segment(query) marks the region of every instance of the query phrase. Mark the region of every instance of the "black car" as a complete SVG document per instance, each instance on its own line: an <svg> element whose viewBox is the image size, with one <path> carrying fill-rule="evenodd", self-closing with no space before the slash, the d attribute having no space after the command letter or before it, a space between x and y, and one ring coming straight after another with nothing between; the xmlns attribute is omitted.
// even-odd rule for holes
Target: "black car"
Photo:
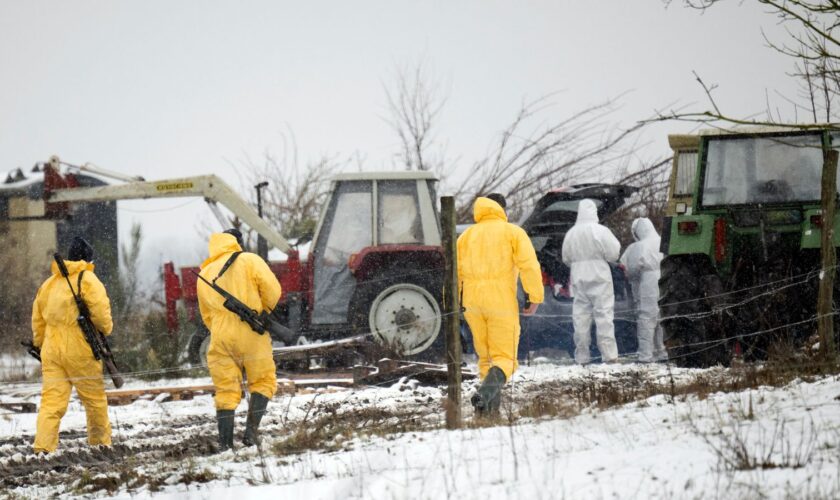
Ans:
<svg viewBox="0 0 840 500"><path fill-rule="evenodd" d="M519 224L529 235L542 268L545 299L535 315L530 317L520 316L522 330L520 338L518 356L520 360L533 356L546 355L552 357L567 355L573 357L574 351L572 311L573 300L570 296L570 270L562 261L562 245L566 232L574 225L580 200L589 198L596 203L600 220L616 211L637 189L630 186L592 183L551 190L536 202L532 208L526 211ZM623 270L617 263L611 264L615 297L614 321L616 341L620 355L636 352L637 343L632 295ZM593 323L591 348L593 359L598 356ZM524 305L524 295L520 285L519 293L520 303ZM463 329L466 338L470 335L465 323ZM472 350L471 338L467 338L467 347Z"/></svg>

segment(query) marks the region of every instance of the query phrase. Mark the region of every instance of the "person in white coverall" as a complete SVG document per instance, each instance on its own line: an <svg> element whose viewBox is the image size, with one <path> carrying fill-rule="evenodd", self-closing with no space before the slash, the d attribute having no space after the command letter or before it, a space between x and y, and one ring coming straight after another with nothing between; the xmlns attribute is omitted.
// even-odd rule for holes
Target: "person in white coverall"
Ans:
<svg viewBox="0 0 840 500"><path fill-rule="evenodd" d="M638 360L642 362L660 361L667 359L667 352L663 343L662 330L659 326L659 308L658 304L659 294L658 282L660 277L660 263L663 257L660 251L660 238L649 218L637 218L632 222L631 231L635 240L625 251L620 261L624 266L632 288L637 316Z"/></svg>
<svg viewBox="0 0 840 500"><path fill-rule="evenodd" d="M573 314L575 353L575 361L580 364L590 363L591 324L595 318L597 344L603 362L614 362L618 356L613 324L614 308L614 297L612 277L609 262L615 262L619 259L620 243L610 230L598 223L597 207L592 200L584 199L579 203L576 223L567 233L563 241L562 256L564 263L570 267L573 302Z"/></svg>

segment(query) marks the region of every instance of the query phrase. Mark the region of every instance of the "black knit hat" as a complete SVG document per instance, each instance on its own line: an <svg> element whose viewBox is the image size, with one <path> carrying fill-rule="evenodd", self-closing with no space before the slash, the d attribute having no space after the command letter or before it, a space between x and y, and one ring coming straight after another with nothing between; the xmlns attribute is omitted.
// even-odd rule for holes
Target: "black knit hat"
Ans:
<svg viewBox="0 0 840 500"><path fill-rule="evenodd" d="M89 243L86 240L79 236L75 236L70 246L68 253L68 260L73 261L79 261L83 260L89 262L91 262L93 258L93 249Z"/></svg>
<svg viewBox="0 0 840 500"><path fill-rule="evenodd" d="M497 203L504 209L506 208L506 201L503 195L499 193L492 193L485 196L485 197L494 201Z"/></svg>
<svg viewBox="0 0 840 500"><path fill-rule="evenodd" d="M242 234L240 230L236 228L232 228L225 230L224 233L232 235L236 238L238 244L244 249L244 246L242 238Z"/></svg>

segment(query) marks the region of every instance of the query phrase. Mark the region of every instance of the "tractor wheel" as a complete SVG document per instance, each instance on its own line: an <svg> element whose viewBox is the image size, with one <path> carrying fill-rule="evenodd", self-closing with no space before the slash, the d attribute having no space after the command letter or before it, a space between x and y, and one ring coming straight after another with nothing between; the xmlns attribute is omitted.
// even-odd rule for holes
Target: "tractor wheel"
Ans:
<svg viewBox="0 0 840 500"><path fill-rule="evenodd" d="M719 364L727 364L729 360L728 346L725 341L714 342L719 336L715 334L716 319L710 309L705 288L710 284L711 270L692 259L677 256L666 258L661 264L660 293L660 303L661 325L670 360L679 366L690 367L704 367ZM710 290L710 294L716 293Z"/></svg>
<svg viewBox="0 0 840 500"><path fill-rule="evenodd" d="M193 367L206 366L207 362L207 352L209 347L210 337L209 331L202 323L196 330L191 337L188 346L188 360Z"/></svg>
<svg viewBox="0 0 840 500"><path fill-rule="evenodd" d="M413 357L421 353L425 356L433 354L433 347L440 344L442 324L441 289L429 282L412 277L400 276L390 273L360 286L351 304L351 314L354 329L360 333L370 332L375 340L385 351L401 357Z"/></svg>

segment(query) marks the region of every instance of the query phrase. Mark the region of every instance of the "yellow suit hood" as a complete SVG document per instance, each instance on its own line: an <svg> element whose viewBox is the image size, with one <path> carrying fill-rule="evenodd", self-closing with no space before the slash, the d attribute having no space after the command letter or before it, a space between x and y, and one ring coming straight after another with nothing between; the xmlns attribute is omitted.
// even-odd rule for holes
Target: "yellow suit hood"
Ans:
<svg viewBox="0 0 840 500"><path fill-rule="evenodd" d="M506 222L508 220L504 210L498 203L488 198L482 197L478 197L474 203L473 212L475 222L480 222L485 220L496 219L502 220Z"/></svg>
<svg viewBox="0 0 840 500"><path fill-rule="evenodd" d="M220 256L227 253L240 252L243 250L233 235L225 233L215 233L210 236L208 244L208 250L209 256L201 265L201 269L203 269L210 263L216 260Z"/></svg>
<svg viewBox="0 0 840 500"><path fill-rule="evenodd" d="M95 271L95 264L84 261L71 261L65 260L64 263L69 275L77 274L82 271ZM52 275L62 278L57 264L54 260L51 265L51 271ZM74 288L77 283L73 283Z"/></svg>

